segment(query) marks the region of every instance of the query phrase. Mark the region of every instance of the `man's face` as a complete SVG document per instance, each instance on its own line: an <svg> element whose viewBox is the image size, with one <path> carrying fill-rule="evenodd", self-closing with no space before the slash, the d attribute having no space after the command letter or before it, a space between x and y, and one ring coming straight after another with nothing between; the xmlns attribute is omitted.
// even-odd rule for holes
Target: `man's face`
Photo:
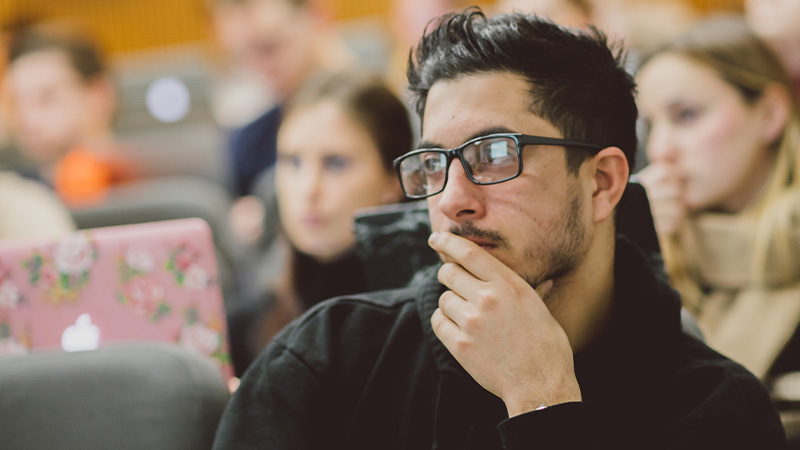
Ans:
<svg viewBox="0 0 800 450"><path fill-rule="evenodd" d="M587 251L591 236L587 235L591 221L585 187L580 183L581 177L567 173L564 148L552 146L527 146L523 153L523 172L519 177L500 184L479 186L469 181L460 162L455 159L450 165L445 191L427 199L433 231L450 231L466 237L480 245L535 287L546 280L558 278L573 271L583 259ZM521 77L507 72L494 72L487 74L477 74L435 83L428 94L423 124L422 147L453 148L474 137L503 131L562 138L562 134L550 123L532 113L529 108L531 100L528 83Z"/></svg>
<svg viewBox="0 0 800 450"><path fill-rule="evenodd" d="M88 104L88 87L63 53L54 50L30 53L16 60L9 68L9 87L14 100L15 124L16 138L27 156L36 163L49 164L61 157L73 145L79 140L86 128Z"/></svg>

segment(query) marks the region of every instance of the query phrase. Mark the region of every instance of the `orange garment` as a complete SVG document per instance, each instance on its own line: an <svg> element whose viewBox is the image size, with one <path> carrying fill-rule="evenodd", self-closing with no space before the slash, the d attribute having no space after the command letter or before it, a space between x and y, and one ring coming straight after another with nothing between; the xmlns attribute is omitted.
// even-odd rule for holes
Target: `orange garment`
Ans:
<svg viewBox="0 0 800 450"><path fill-rule="evenodd" d="M54 187L56 192L65 203L73 205L92 203L101 201L105 198L107 191L113 180L113 171L111 165L89 150L78 149L69 152L59 161L55 168L54 179Z"/></svg>

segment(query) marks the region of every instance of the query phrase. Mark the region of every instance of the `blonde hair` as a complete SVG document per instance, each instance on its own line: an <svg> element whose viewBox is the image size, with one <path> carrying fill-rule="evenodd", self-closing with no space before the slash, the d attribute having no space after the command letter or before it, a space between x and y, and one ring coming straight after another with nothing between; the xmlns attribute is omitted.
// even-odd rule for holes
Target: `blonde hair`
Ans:
<svg viewBox="0 0 800 450"><path fill-rule="evenodd" d="M683 34L659 48L645 60L644 64L658 54L668 53L686 56L715 70L722 79L737 89L747 103L752 104L762 98L767 89L777 86L785 91L791 102L790 110L783 130L772 145L775 156L775 163L761 196L748 212L752 230L754 254L751 270L756 287L765 288L767 284L767 268L796 274L798 261L792 254L790 242L793 221L800 198L800 118L790 78L780 60L739 17L720 16L701 22ZM685 306L697 312L702 296L700 288L690 276L679 236L660 237L666 268L673 284L683 296Z"/></svg>

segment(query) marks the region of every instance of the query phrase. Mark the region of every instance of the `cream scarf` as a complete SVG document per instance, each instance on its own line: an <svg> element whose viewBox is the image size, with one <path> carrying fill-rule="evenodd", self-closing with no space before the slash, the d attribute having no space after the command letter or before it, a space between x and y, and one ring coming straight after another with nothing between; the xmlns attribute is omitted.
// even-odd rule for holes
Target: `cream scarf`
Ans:
<svg viewBox="0 0 800 450"><path fill-rule="evenodd" d="M766 287L760 287L755 283L751 264L754 258L753 231L743 215L713 214L708 213L695 217L682 235L682 244L687 262L687 268L692 279L707 292L707 296L700 300L699 323L708 344L713 348L742 364L757 376L763 378L800 323L800 275L796 269L787 271L785 267L772 267L767 272ZM791 234L791 254L800 260L800 227Z"/></svg>

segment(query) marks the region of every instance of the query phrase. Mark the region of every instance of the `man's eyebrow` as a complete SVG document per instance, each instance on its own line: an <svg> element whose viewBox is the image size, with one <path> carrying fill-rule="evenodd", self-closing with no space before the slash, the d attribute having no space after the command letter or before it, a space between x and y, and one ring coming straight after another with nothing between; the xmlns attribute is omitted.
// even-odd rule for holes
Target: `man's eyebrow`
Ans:
<svg viewBox="0 0 800 450"><path fill-rule="evenodd" d="M492 127L484 128L474 133L467 139L463 142L466 142L476 138L493 134L504 133L515 133L515 131L507 127L503 126L494 126ZM421 141L418 146L418 149L429 148L442 149L446 148L442 145L429 141Z"/></svg>

